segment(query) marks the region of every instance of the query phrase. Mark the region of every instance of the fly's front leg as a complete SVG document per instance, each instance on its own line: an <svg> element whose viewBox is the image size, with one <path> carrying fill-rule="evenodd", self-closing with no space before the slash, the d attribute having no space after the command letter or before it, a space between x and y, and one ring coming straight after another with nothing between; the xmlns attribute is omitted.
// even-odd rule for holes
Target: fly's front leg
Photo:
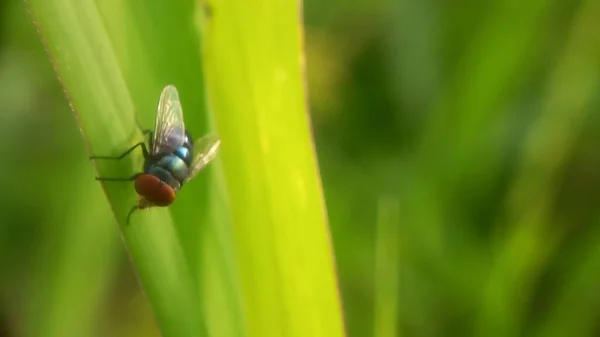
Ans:
<svg viewBox="0 0 600 337"><path fill-rule="evenodd" d="M123 158L134 150L138 147L141 147L143 154L144 158L148 158L148 151L144 142L140 142L127 150L119 156L91 156L90 159L102 159L119 160ZM133 181L142 173L138 173L130 177L96 177L96 180L103 181L122 181L120 182L129 181Z"/></svg>
<svg viewBox="0 0 600 337"><path fill-rule="evenodd" d="M149 135L150 135L149 140L150 144L150 148L152 148L152 143L153 133L151 129L144 129L137 118L137 114L135 119L138 127L142 132L144 136Z"/></svg>
<svg viewBox="0 0 600 337"><path fill-rule="evenodd" d="M144 158L145 160L148 156L148 151L145 142L140 142L129 149L120 155L118 156L91 156L90 159L104 159L119 160L123 158L137 148L141 146Z"/></svg>
<svg viewBox="0 0 600 337"><path fill-rule="evenodd" d="M138 176L142 174L143 173L137 173L130 177L96 177L96 180L101 181L112 181L123 182L134 181Z"/></svg>
<svg viewBox="0 0 600 337"><path fill-rule="evenodd" d="M153 143L154 133L149 129L143 129L142 132L144 136L145 136L149 135L148 139L149 147L151 150L153 147Z"/></svg>
<svg viewBox="0 0 600 337"><path fill-rule="evenodd" d="M133 206L130 210L127 216L126 221L126 225L129 225L130 221L130 218L133 212L135 212L138 208L139 210L139 206L137 204Z"/></svg>
<svg viewBox="0 0 600 337"><path fill-rule="evenodd" d="M154 134L151 129L147 129L142 131L144 136L149 135L148 140L149 144L149 148L152 149L153 147L153 142Z"/></svg>

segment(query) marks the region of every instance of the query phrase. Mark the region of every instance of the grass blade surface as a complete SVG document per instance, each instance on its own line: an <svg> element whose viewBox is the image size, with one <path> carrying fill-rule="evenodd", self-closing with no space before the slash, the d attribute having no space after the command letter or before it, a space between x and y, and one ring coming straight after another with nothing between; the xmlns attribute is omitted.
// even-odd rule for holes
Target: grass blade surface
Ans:
<svg viewBox="0 0 600 337"><path fill-rule="evenodd" d="M87 162L80 162L72 166L74 175L61 177L52 190L57 190L67 185L72 188L63 189L72 197L67 216L55 216L55 221L66 222L59 231L49 236L39 257L39 270L34 280L30 305L33 311L26 328L24 335L32 337L65 337L98 336L98 327L106 328L99 320L101 311L105 304L120 256L115 246L119 244L114 227L106 226L112 216L104 195L93 180L88 178L92 170ZM59 215L63 213L62 207L59 207Z"/></svg>
<svg viewBox="0 0 600 337"><path fill-rule="evenodd" d="M201 25L208 96L217 129L223 140L221 156L227 184L244 299L244 309L249 336L318 336L335 337L344 335L344 330L320 178L313 146L304 84L302 12L298 1L264 1L259 4L242 1L219 1L197 2L199 12L210 7L210 14Z"/></svg>

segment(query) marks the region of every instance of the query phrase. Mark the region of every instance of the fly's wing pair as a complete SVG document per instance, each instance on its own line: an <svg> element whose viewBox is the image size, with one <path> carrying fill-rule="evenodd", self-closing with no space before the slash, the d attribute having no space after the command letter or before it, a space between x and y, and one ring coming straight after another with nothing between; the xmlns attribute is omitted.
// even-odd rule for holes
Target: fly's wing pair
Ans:
<svg viewBox="0 0 600 337"><path fill-rule="evenodd" d="M172 85L167 85L163 90L160 97L156 119L155 130L153 141L153 146L151 150L152 155L156 155L160 153L169 153L173 151L178 147L182 146L185 140L185 128L182 109L177 89ZM214 134L208 134L195 141L190 172L186 182L195 177L202 168L215 158L221 143L219 137Z"/></svg>
<svg viewBox="0 0 600 337"><path fill-rule="evenodd" d="M168 85L163 90L160 97L155 124L155 130L151 152L152 156L161 153L170 153L178 147L183 145L185 138L185 128L182 109L177 89L172 85Z"/></svg>
<svg viewBox="0 0 600 337"><path fill-rule="evenodd" d="M214 133L210 133L200 138L194 142L194 148L191 165L188 178L184 181L187 182L193 178L209 163L215 158L221 145L221 141L219 137Z"/></svg>

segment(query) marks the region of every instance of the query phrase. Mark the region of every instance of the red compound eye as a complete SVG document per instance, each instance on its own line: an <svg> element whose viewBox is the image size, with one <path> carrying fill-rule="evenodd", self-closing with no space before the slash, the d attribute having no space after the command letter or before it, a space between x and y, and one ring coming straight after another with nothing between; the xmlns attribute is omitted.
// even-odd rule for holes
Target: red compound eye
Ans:
<svg viewBox="0 0 600 337"><path fill-rule="evenodd" d="M135 179L134 186L137 193L147 199L151 203L156 206L169 206L175 199L175 192L171 186L163 182L157 176L146 174L144 174L139 176Z"/></svg>

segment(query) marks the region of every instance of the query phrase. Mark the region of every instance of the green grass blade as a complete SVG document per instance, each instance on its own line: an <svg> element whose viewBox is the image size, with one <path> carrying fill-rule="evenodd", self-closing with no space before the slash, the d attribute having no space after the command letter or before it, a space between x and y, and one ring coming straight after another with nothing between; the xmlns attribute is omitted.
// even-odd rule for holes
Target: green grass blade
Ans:
<svg viewBox="0 0 600 337"><path fill-rule="evenodd" d="M399 281L399 267L401 250L400 233L399 227L398 200L394 198L388 199L384 198L380 198L378 208L378 219L376 240L375 269L375 298L374 337L399 337L398 330L398 317L399 289L398 285Z"/></svg>
<svg viewBox="0 0 600 337"><path fill-rule="evenodd" d="M157 95L166 83L175 84L180 92L186 127L196 139L208 131L201 59L198 38L194 20L193 2L181 1L106 0L98 2L98 8L115 47L115 52L120 63L132 97L136 104L136 111L143 125L150 128L154 122ZM199 290L199 299L205 309L208 330L212 335L221 336L243 337L244 326L239 291L236 278L231 225L228 219L230 210L226 202L213 205L212 200L222 200L218 192L209 195L210 190L226 191L220 180L211 175L218 172L217 160L180 191L176 203L169 207L179 234L180 241Z"/></svg>
<svg viewBox="0 0 600 337"><path fill-rule="evenodd" d="M114 227L106 226L111 220L112 216L105 197L93 180L89 179L92 170L86 162L71 166L73 174L56 182L55 190L60 188L72 198L66 218L61 207L55 217L57 222L65 222L58 228L51 228L56 232L49 236L39 257L37 274L34 278L30 305L32 314L24 332L25 336L64 337L97 336L98 319L114 275L119 257L117 253L118 237Z"/></svg>
<svg viewBox="0 0 600 337"><path fill-rule="evenodd" d="M480 323L480 335L502 332L507 335L517 335L526 321L526 309L535 289L536 282L551 259L563 237L566 226L551 226L554 214L556 198L561 188L561 181L569 155L575 147L577 138L593 105L600 82L596 75L600 69L600 40L594 32L600 29L597 18L600 13L600 7L596 1L586 1L579 11L563 53L549 79L546 94L542 101L542 113L525 139L520 167L507 200L507 224L501 227L508 230L508 239L499 238L502 246L492 272L484 299L483 319Z"/></svg>
<svg viewBox="0 0 600 337"><path fill-rule="evenodd" d="M28 2L30 10L45 41L48 52L52 55L55 67L78 119L90 152L99 155L116 155L143 139L136 127L134 115L134 105L121 69L125 65L115 56L113 37L108 35L102 17L94 1L82 1L66 0L49 2L36 0ZM164 336L201 336L205 335L196 289L173 222L167 209L153 209L135 214L131 226L122 228L124 239L132 258L145 291L150 301L159 325ZM131 184L108 183L103 185L118 222L123 226L128 211L136 201ZM101 176L129 176L140 169L142 162L141 154L137 153L119 162L95 163ZM141 78L152 80L151 69L146 72L136 74ZM159 98L157 94L147 100L155 101Z"/></svg>
<svg viewBox="0 0 600 337"><path fill-rule="evenodd" d="M232 213L238 263L244 298L244 312L249 336L317 336L336 337L345 335L321 184L311 137L304 84L302 8L297 1L268 1L257 4L239 0L208 2L212 15L204 21L201 29L208 96L218 130L223 140L221 155ZM203 10L205 3L197 1L198 11Z"/></svg>
<svg viewBox="0 0 600 337"><path fill-rule="evenodd" d="M597 290L597 272L600 267L600 227L591 229L590 234L581 242L577 243L578 248L573 252L570 261L574 262L567 272L561 274L558 281L559 289L556 295L552 296L554 300L550 301L536 332L529 335L539 337L595 336L596 314L600 306L594 296L589 296Z"/></svg>
<svg viewBox="0 0 600 337"><path fill-rule="evenodd" d="M204 280L202 295L206 297L205 310L207 321L207 327L211 336L230 337L242 337L247 336L246 324L243 312L241 287L235 261L235 250L233 246L233 235L231 231L231 218L221 160L217 159L213 164L212 171L210 203L210 223L217 225L208 226L202 243L204 260L202 265Z"/></svg>

